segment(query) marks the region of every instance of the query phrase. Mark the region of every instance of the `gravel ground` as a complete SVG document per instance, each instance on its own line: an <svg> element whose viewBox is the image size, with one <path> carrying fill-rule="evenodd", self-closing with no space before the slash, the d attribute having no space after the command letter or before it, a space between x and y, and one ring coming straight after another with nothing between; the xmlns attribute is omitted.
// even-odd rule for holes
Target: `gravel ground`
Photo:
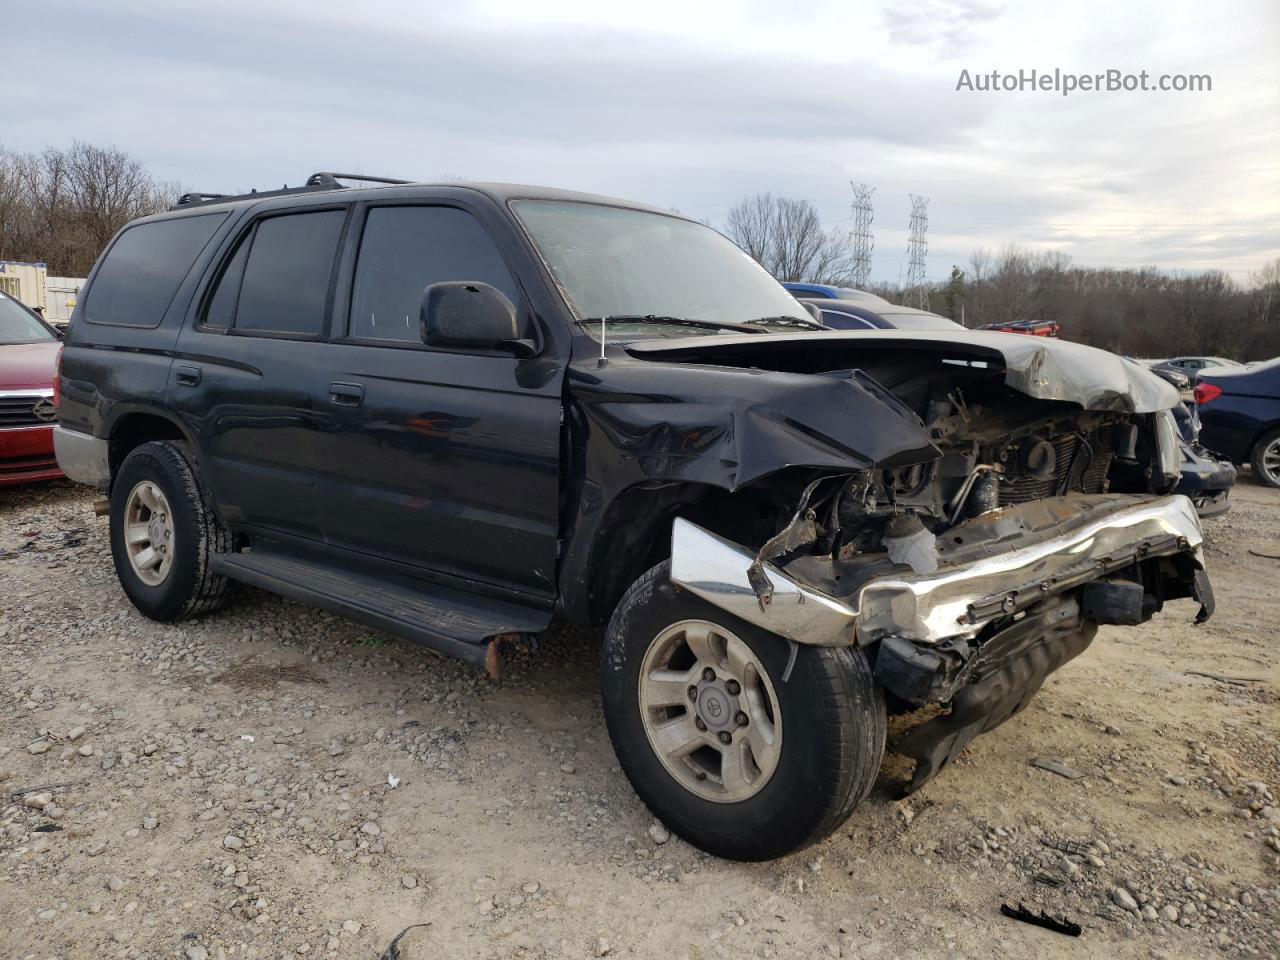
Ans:
<svg viewBox="0 0 1280 960"><path fill-rule="evenodd" d="M779 862L746 866L712 859L667 834L636 800L615 762L598 708L595 634L562 630L507 662L504 681L313 609L243 588L224 612L174 627L143 620L113 579L104 523L90 513L90 493L63 482L0 491L0 879L0 958L379 958L397 932L418 923L399 943L402 959L544 957L1275 957L1280 950L1280 714L1277 704L1280 561L1249 552L1280 554L1280 493L1243 482L1227 517L1206 522L1219 611L1207 626L1191 627L1194 606L1181 600L1141 629L1103 628L1092 649L1051 678L1027 712L973 744L947 771L906 802L895 799L906 764L891 756L874 794L830 841ZM1000 917L999 904L1019 902L1079 921L1085 933L1077 940ZM1046 757L1082 775L1074 780L1030 764ZM1188 670L1249 679L1226 682Z"/></svg>

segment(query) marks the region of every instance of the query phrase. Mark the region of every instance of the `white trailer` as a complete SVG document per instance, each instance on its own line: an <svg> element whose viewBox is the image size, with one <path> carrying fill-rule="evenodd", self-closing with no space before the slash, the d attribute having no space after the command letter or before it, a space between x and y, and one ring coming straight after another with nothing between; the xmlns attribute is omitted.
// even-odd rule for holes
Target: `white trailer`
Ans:
<svg viewBox="0 0 1280 960"><path fill-rule="evenodd" d="M79 298L82 289L86 282L86 278L62 277L46 277L46 305L45 316L47 320L61 324L69 321Z"/></svg>
<svg viewBox="0 0 1280 960"><path fill-rule="evenodd" d="M45 263L31 263L15 261L0 261L0 291L31 308L43 311L47 310L46 289L47 268Z"/></svg>

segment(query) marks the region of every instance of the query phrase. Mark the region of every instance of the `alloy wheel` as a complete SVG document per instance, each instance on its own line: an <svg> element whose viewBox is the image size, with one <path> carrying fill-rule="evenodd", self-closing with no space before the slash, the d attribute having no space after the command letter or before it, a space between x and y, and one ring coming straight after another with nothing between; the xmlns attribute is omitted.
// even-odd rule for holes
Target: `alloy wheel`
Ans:
<svg viewBox="0 0 1280 960"><path fill-rule="evenodd" d="M148 479L135 484L126 501L123 533L127 555L133 572L145 585L155 587L163 583L171 570L176 546L172 510L163 492L158 485Z"/></svg>
<svg viewBox="0 0 1280 960"><path fill-rule="evenodd" d="M746 643L724 627L704 620L686 620L667 627L653 639L644 657L640 673L638 694L642 723L651 747L669 773L691 793L713 802L738 803L755 795L770 781L781 755L782 720L772 682L759 658Z"/></svg>

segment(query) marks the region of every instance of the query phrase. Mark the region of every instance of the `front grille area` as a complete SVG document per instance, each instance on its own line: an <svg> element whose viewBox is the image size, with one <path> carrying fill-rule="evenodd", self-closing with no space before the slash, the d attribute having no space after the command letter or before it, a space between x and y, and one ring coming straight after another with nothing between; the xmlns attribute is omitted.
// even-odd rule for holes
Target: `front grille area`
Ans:
<svg viewBox="0 0 1280 960"><path fill-rule="evenodd" d="M36 426L52 426L52 419L42 419L36 412L37 405L49 410L52 402L52 395L45 393L23 393L21 394L0 395L0 429Z"/></svg>
<svg viewBox="0 0 1280 960"><path fill-rule="evenodd" d="M1056 496L1061 492L1105 493L1105 486L1113 455L1114 427L1106 425L1086 437L1090 451L1083 451L1080 435L1072 433L1059 435L1051 440L1056 452L1056 463L1053 475L1046 478L1024 475L1002 478L999 488L1000 504L1011 505ZM1081 455L1089 456L1091 451L1092 455L1078 482L1071 491L1063 491L1077 457Z"/></svg>

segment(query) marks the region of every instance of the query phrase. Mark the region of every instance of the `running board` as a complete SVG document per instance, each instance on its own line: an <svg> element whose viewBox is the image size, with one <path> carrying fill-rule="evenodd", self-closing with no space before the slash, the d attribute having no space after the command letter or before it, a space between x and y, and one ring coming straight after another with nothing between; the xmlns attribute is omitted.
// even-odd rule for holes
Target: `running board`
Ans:
<svg viewBox="0 0 1280 960"><path fill-rule="evenodd" d="M538 633L549 627L551 612L416 581L391 581L364 575L283 554L257 551L249 553L215 554L211 559L212 569L228 578L330 611L366 625L424 645L436 651L484 666L489 638L510 633Z"/></svg>

